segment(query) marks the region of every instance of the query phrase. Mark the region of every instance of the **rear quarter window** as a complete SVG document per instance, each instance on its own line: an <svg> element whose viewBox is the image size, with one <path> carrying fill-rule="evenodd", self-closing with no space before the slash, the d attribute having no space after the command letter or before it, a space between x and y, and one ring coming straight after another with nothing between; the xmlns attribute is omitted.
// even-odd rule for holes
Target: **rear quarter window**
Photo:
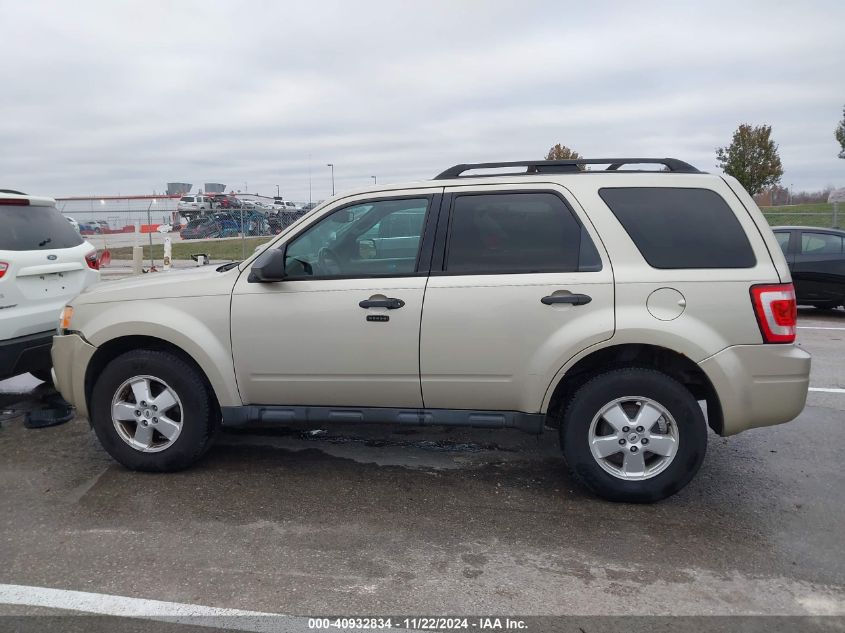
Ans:
<svg viewBox="0 0 845 633"><path fill-rule="evenodd" d="M635 188L601 188L598 193L622 225L650 266L660 269L705 269L750 268L756 265L756 259L747 237L733 211L720 195L709 189L687 188L639 187Z"/></svg>
<svg viewBox="0 0 845 633"><path fill-rule="evenodd" d="M0 250L15 251L49 250L75 247L83 243L82 237L55 207L39 206L30 206L0 207Z"/></svg>

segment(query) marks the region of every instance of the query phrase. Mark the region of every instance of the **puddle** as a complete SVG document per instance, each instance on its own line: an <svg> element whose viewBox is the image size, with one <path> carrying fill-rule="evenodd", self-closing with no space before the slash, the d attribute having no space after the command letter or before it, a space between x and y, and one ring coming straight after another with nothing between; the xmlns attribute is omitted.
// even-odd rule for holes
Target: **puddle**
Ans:
<svg viewBox="0 0 845 633"><path fill-rule="evenodd" d="M227 429L227 433L234 435L243 435L255 437L266 437L289 438L297 440L326 443L337 445L355 445L373 448L386 448L390 447L415 448L438 453L474 453L491 451L516 452L515 449L506 447L494 442L481 442L459 441L446 439L438 440L406 440L400 439L363 437L355 434L338 433L320 429L303 430L286 427L275 427L277 428Z"/></svg>

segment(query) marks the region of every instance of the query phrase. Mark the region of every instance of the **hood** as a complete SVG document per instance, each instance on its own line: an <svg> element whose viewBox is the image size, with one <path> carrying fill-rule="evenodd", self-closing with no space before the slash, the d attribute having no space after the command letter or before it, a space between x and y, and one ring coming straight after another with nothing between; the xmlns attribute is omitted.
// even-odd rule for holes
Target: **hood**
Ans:
<svg viewBox="0 0 845 633"><path fill-rule="evenodd" d="M164 272L150 273L114 281L104 281L91 286L73 301L73 305L110 302L230 294L240 272L237 267L225 272L217 272L218 265L208 265L189 269L175 270Z"/></svg>

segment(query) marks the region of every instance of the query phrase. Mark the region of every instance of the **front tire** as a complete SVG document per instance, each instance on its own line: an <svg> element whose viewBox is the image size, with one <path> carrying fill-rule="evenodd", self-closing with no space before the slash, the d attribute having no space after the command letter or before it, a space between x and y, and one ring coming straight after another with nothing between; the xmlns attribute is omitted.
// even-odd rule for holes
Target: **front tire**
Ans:
<svg viewBox="0 0 845 633"><path fill-rule="evenodd" d="M151 472L171 472L189 467L201 458L211 445L219 425L219 417L210 392L198 370L180 357L169 352L154 350L133 350L113 359L101 373L94 386L90 409L92 426L103 447L114 459L130 469Z"/></svg>
<svg viewBox="0 0 845 633"><path fill-rule="evenodd" d="M560 430L564 458L574 478L591 491L607 500L640 503L650 503L669 497L685 487L700 468L706 452L707 436L706 422L700 407L690 392L676 380L658 371L641 368L625 368L606 372L595 377L578 389L565 411Z"/></svg>

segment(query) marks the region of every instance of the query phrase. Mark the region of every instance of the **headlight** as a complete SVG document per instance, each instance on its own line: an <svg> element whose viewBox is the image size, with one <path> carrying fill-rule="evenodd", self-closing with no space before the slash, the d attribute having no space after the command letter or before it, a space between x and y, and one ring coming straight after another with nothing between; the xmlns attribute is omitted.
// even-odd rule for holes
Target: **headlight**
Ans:
<svg viewBox="0 0 845 633"><path fill-rule="evenodd" d="M72 318L74 310L72 306L65 306L62 311L60 315L60 320L58 330L59 335L63 334L70 329L71 323Z"/></svg>

